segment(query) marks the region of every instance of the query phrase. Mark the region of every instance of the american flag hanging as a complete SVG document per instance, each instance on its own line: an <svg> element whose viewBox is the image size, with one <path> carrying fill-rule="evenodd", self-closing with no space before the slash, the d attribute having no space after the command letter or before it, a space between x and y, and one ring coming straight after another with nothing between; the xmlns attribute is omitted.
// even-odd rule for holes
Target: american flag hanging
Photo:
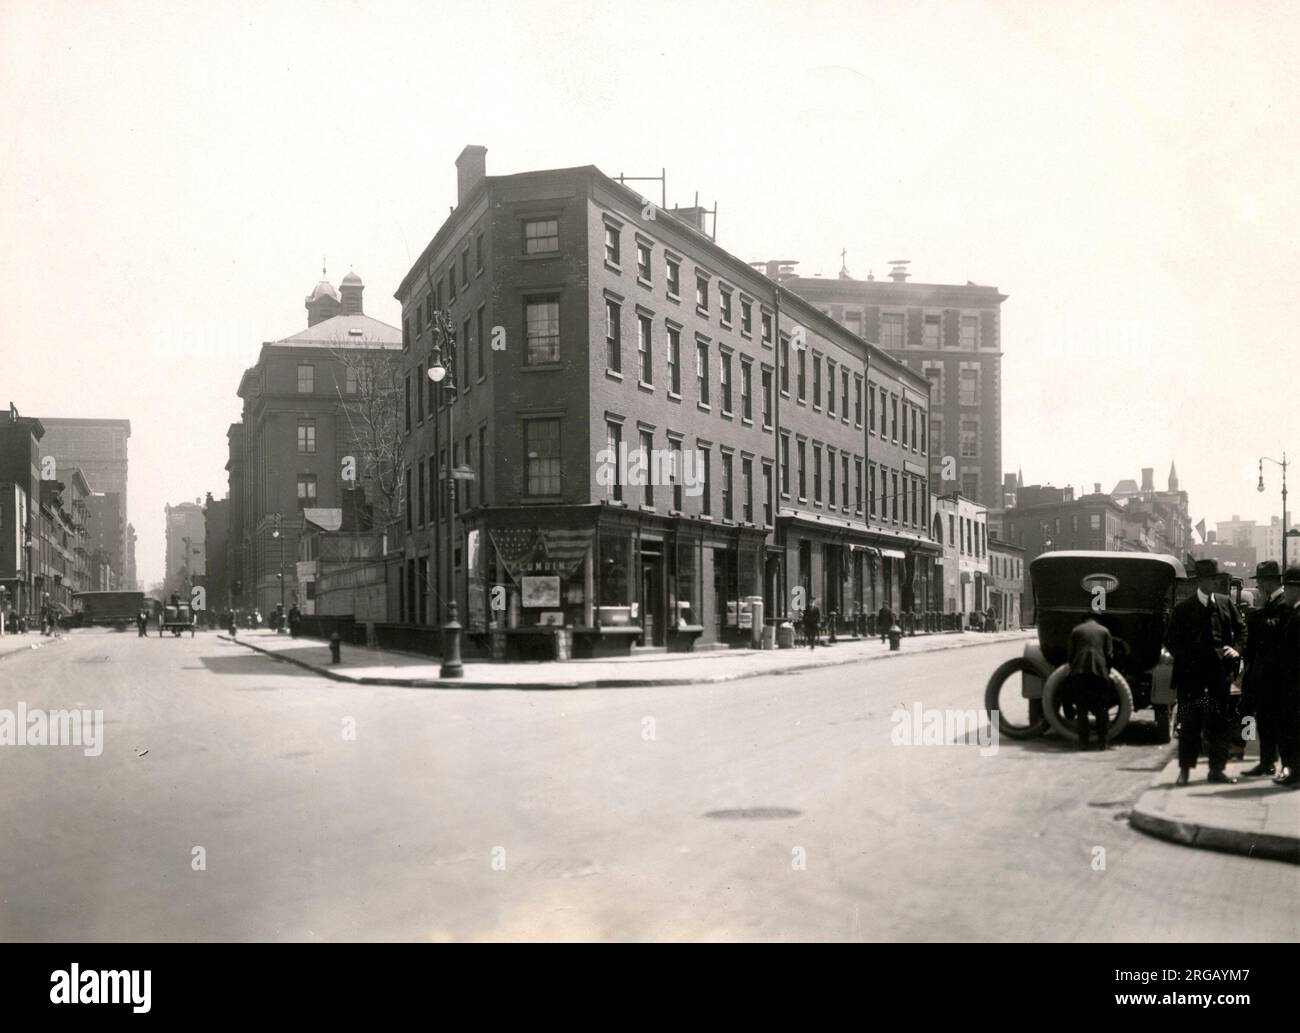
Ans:
<svg viewBox="0 0 1300 1033"><path fill-rule="evenodd" d="M527 528L508 528L490 531L490 536L498 556L513 580L517 582L523 575L552 574L567 577L584 559L593 537L593 530L574 530Z"/></svg>

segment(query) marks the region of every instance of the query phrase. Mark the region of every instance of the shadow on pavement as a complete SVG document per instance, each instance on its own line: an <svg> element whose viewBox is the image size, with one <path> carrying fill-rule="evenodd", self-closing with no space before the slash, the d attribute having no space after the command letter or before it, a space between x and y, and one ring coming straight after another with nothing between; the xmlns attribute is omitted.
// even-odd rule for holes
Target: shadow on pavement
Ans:
<svg viewBox="0 0 1300 1033"><path fill-rule="evenodd" d="M225 675L248 676L266 675L271 673L304 677L320 677L313 672L293 664L276 660L266 655L241 648L237 655L223 656L204 656L200 658L203 667L212 673Z"/></svg>

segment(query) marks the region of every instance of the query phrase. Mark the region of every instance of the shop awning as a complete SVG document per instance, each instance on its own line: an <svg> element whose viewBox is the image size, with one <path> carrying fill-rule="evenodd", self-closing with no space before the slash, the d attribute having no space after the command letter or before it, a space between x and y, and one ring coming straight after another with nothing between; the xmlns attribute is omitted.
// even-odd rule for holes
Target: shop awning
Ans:
<svg viewBox="0 0 1300 1033"><path fill-rule="evenodd" d="M904 560L906 559L906 554L901 550L886 548L881 548L880 553L883 557Z"/></svg>

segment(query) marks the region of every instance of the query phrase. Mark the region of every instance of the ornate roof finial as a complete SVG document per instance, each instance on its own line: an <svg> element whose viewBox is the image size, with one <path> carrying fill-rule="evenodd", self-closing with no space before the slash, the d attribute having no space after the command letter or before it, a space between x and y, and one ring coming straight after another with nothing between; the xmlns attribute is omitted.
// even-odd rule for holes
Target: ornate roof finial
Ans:
<svg viewBox="0 0 1300 1033"><path fill-rule="evenodd" d="M326 257L323 253L322 258L322 278L325 279L327 278L326 265Z"/></svg>

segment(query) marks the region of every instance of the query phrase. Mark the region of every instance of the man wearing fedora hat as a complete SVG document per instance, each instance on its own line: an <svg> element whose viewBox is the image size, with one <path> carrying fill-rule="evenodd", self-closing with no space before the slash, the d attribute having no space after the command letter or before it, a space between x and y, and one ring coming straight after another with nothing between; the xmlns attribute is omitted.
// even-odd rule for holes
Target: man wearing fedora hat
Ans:
<svg viewBox="0 0 1300 1033"><path fill-rule="evenodd" d="M1291 788L1300 787L1300 565L1290 565L1283 575L1284 596L1287 612L1278 640L1278 677L1279 749L1283 769L1276 780L1277 784Z"/></svg>
<svg viewBox="0 0 1300 1033"><path fill-rule="evenodd" d="M1246 617L1247 639L1244 653L1245 667L1242 689L1242 714L1254 717L1260 750L1259 763L1242 774L1246 777L1273 776L1278 755L1279 709L1279 637L1288 609L1284 597L1281 568L1275 560L1268 560L1257 564L1255 578L1260 594L1261 604Z"/></svg>
<svg viewBox="0 0 1300 1033"><path fill-rule="evenodd" d="M1197 765L1203 732L1207 742L1209 767L1208 782L1229 783L1237 781L1225 773L1231 729L1229 716L1231 683L1244 647L1245 625L1231 600L1217 591L1218 563L1213 559L1195 560L1196 594L1175 605L1167 633L1167 647L1174 657L1173 683L1176 690L1180 715L1179 761L1180 771L1176 785L1188 785L1190 769Z"/></svg>

